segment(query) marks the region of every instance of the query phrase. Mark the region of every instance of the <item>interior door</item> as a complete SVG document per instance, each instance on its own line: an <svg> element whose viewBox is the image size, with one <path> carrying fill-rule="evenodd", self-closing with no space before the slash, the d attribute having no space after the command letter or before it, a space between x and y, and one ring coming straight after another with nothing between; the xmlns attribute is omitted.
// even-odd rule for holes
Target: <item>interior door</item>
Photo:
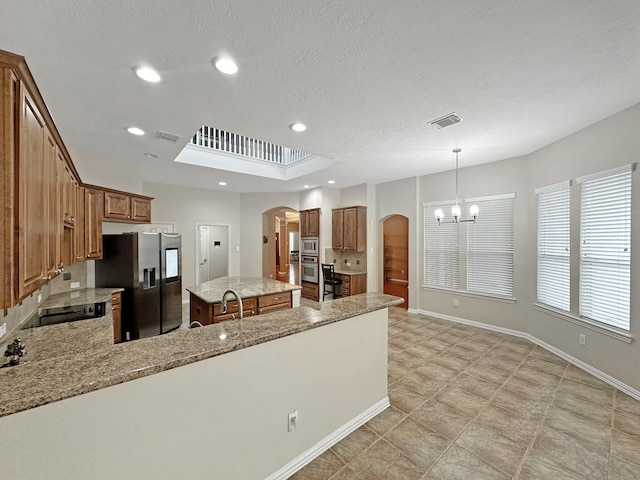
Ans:
<svg viewBox="0 0 640 480"><path fill-rule="evenodd" d="M199 226L199 247L198 264L199 282L205 282L210 280L209 273L209 250L208 246L209 242L209 226Z"/></svg>
<svg viewBox="0 0 640 480"><path fill-rule="evenodd" d="M198 284L229 275L229 226L220 225L197 224L196 229L196 264L197 276L196 280Z"/></svg>

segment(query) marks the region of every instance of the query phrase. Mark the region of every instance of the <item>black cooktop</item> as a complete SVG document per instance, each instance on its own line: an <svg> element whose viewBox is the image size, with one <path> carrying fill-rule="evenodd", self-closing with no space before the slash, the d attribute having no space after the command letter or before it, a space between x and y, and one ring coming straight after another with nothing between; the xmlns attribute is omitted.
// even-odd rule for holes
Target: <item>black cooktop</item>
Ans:
<svg viewBox="0 0 640 480"><path fill-rule="evenodd" d="M22 329L32 328L82 320L101 317L105 315L105 310L106 302L99 302L90 304L42 309L35 314L22 325Z"/></svg>

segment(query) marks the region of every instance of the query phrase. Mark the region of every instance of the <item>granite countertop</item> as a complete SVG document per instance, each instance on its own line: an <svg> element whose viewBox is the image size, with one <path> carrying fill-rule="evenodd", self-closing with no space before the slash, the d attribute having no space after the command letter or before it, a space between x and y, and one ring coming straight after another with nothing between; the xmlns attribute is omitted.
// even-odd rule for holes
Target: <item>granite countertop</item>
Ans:
<svg viewBox="0 0 640 480"><path fill-rule="evenodd" d="M345 275L352 275L350 276L359 275L366 275L366 273L367 272L363 271L343 270L335 268L334 267L334 272L338 274Z"/></svg>
<svg viewBox="0 0 640 480"><path fill-rule="evenodd" d="M321 303L317 308L302 306L192 329L177 330L164 335L117 344L113 344L110 302L105 317L48 327L39 327L33 331L50 329L46 337L50 345L58 346L59 354L48 358L40 358L17 366L0 369L0 417L104 388L226 353L291 335L348 318L402 303L403 298L377 293L366 293ZM290 290L301 288L290 284Z"/></svg>
<svg viewBox="0 0 640 480"><path fill-rule="evenodd" d="M266 278L252 277L223 277L200 284L196 286L185 289L208 303L217 303L221 302L224 292L229 289L234 290L239 294L242 299L297 290L301 290L301 286L295 285Z"/></svg>

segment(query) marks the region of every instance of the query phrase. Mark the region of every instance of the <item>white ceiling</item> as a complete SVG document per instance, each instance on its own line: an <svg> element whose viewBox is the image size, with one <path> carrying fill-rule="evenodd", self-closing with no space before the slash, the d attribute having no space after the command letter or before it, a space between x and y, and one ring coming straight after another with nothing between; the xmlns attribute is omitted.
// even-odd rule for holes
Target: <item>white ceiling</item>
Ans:
<svg viewBox="0 0 640 480"><path fill-rule="evenodd" d="M369 182L375 183L451 169L455 163L451 148L462 147L461 167L524 155L640 101L640 3L636 0L545 0L533 1L493 0L413 1L371 0L269 0L180 0L3 0L0 17L0 48L25 56L65 143L142 170L145 181L222 189L216 183L224 178L230 191L300 191L303 185L324 186L332 178L338 188ZM299 149L334 160L333 167L288 181L262 178L172 162L197 129L204 124ZM235 58L241 69L234 77L224 76L212 67L211 58L225 53ZM160 84L147 84L134 75L133 66L152 65L164 77ZM453 111L463 117L464 122L441 130L429 126L428 122ZM158 129L182 136L178 145L154 138ZM297 120L309 125L305 133L293 133L287 126ZM135 124L148 132L143 138L130 135L124 129ZM160 156L155 160L144 156L145 151Z"/></svg>

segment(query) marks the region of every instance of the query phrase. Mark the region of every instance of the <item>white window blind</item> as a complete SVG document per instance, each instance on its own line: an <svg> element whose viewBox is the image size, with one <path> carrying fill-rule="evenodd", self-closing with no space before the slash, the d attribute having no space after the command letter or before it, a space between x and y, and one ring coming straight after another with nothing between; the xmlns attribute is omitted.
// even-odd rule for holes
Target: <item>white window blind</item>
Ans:
<svg viewBox="0 0 640 480"><path fill-rule="evenodd" d="M435 204L423 204L424 224L424 285L433 287L459 289L459 224L453 224L439 225L434 215L434 209L439 206ZM452 201L447 204L439 204L445 208L450 207Z"/></svg>
<svg viewBox="0 0 640 480"><path fill-rule="evenodd" d="M581 185L581 214L580 233L581 237L580 268L580 291L579 312L581 316L627 331L630 329L630 289L631 191L632 165L616 171L605 173L599 178L589 177L577 180Z"/></svg>
<svg viewBox="0 0 640 480"><path fill-rule="evenodd" d="M563 183L537 189L538 199L538 222L537 281L537 302L566 311L570 311L570 182Z"/></svg>
<svg viewBox="0 0 640 480"><path fill-rule="evenodd" d="M468 204L476 204L480 208L477 223L468 225L467 234L467 291L472 292L484 293L496 296L513 297L514 243L514 234L513 215L515 194L509 194L464 200Z"/></svg>

